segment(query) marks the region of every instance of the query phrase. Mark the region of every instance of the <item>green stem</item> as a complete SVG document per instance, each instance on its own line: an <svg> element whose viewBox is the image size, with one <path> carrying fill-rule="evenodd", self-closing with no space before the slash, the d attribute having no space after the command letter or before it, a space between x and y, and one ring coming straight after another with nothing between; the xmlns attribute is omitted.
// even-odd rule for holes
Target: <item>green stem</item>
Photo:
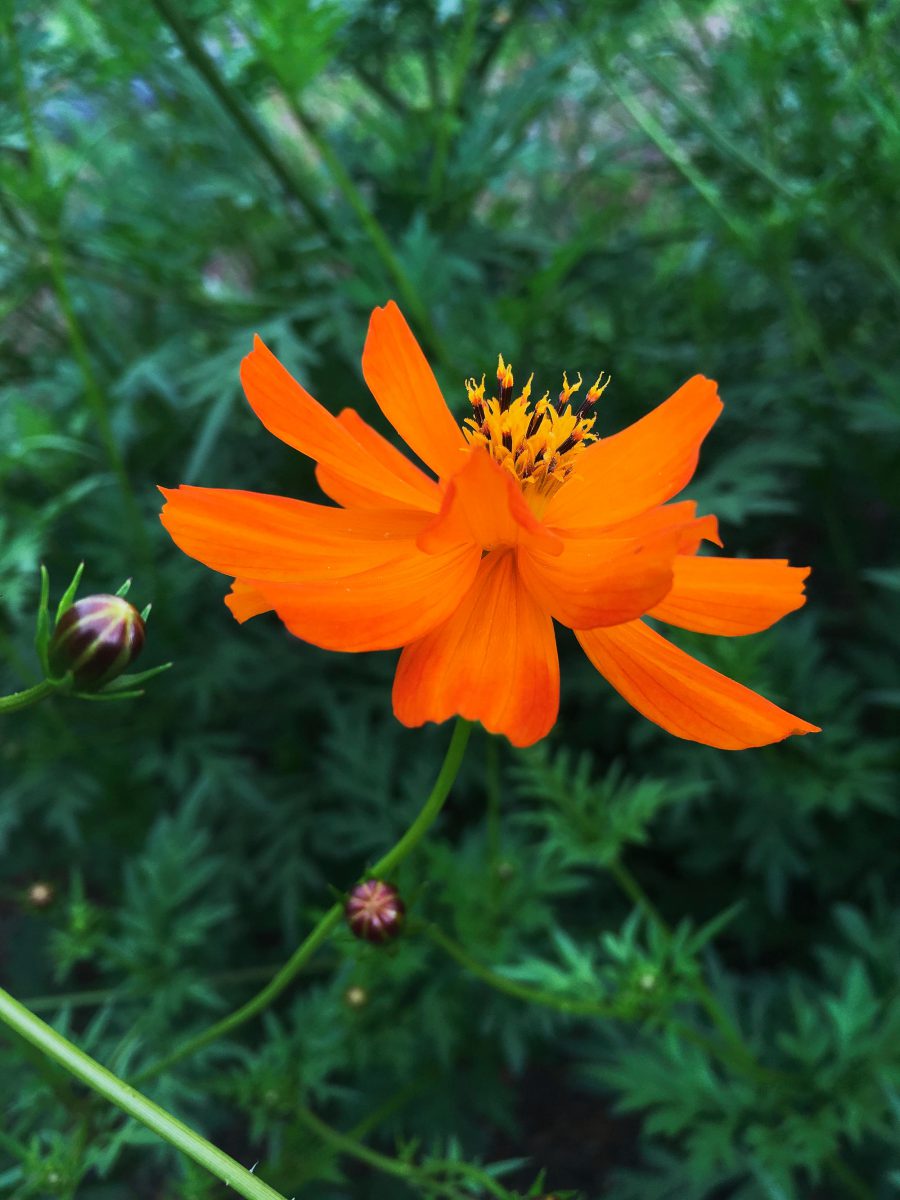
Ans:
<svg viewBox="0 0 900 1200"><path fill-rule="evenodd" d="M652 903L635 878L620 860L613 860L608 866L608 870L623 891L650 919L667 937L671 937L671 930L659 911Z"/></svg>
<svg viewBox="0 0 900 1200"><path fill-rule="evenodd" d="M519 1000L552 1008L562 1013L575 1016L592 1016L615 1019L620 1015L612 1005L599 1004L595 1001L575 999L520 984L496 972L480 963L435 925L428 925L424 931L431 940L468 972L495 989Z"/></svg>
<svg viewBox="0 0 900 1200"><path fill-rule="evenodd" d="M0 988L0 1020L50 1059L63 1067L77 1079L150 1129L170 1144L187 1155L247 1200L285 1200L285 1198L226 1154L106 1069L29 1011Z"/></svg>
<svg viewBox="0 0 900 1200"><path fill-rule="evenodd" d="M296 1118L322 1141L340 1153L346 1154L378 1170L410 1181L419 1173L414 1165L380 1153L369 1148L351 1136L343 1134L326 1124L308 1109L300 1108L295 1113Z"/></svg>
<svg viewBox="0 0 900 1200"><path fill-rule="evenodd" d="M449 102L441 113L436 135L436 143L428 179L428 189L431 205L435 206L440 200L443 192L451 144L461 114L467 73L474 53L476 35L482 0L468 0L463 17L463 26L456 45L456 53L452 64Z"/></svg>
<svg viewBox="0 0 900 1200"><path fill-rule="evenodd" d="M202 77L242 134L267 164L286 193L300 204L312 222L333 246L337 242L326 212L312 195L311 191L280 157L253 114L220 73L214 62L206 52L176 5L167 0L151 0L158 14L171 31L187 59Z"/></svg>
<svg viewBox="0 0 900 1200"><path fill-rule="evenodd" d="M528 1003L538 1004L572 1016L581 1016L623 1021L627 1019L620 1007L612 1003L606 1005L591 1001L583 1001L519 984L481 964L437 927L432 925L424 929L427 936L468 972L496 990ZM679 1022L673 1022L673 1029L682 1037L701 1047L709 1054L720 1059L733 1068L748 1070L747 1053L742 1045L740 1056L727 1047L721 1047L694 1028ZM764 1072L766 1083L781 1083L784 1079L776 1072L767 1071L752 1064L761 1078Z"/></svg>
<svg viewBox="0 0 900 1200"><path fill-rule="evenodd" d="M48 272L67 333L73 357L81 374L85 399L92 414L111 469L121 492L135 542L145 563L149 563L149 545L144 525L131 488L125 463L114 434L106 397L96 375L67 281L59 215L54 188L47 169L35 127L12 15L6 22L6 39L11 51L13 71L28 152L29 167L40 200L34 211L38 234L46 250ZM55 206L49 218L45 216L41 206L51 203Z"/></svg>
<svg viewBox="0 0 900 1200"><path fill-rule="evenodd" d="M350 206L397 291L403 306L413 318L424 341L433 354L448 366L450 361L441 338L404 267L392 248L390 240L351 176L321 130L316 120L299 104L286 85L282 84L286 98L296 119L316 149L336 186Z"/></svg>
<svg viewBox="0 0 900 1200"><path fill-rule="evenodd" d="M5 696L0 697L0 713L9 712L28 707L39 702L56 691L60 686L62 681L46 679L25 690Z"/></svg>
<svg viewBox="0 0 900 1200"><path fill-rule="evenodd" d="M725 1012L709 986L702 980L696 980L697 999L730 1050L729 1062L749 1076L770 1084L787 1081L788 1077L779 1072L761 1066L745 1043L739 1029ZM621 861L615 860L608 867L610 873L625 893L645 914L667 938L671 938L672 932L668 924L647 896L638 882Z"/></svg>
<svg viewBox="0 0 900 1200"><path fill-rule="evenodd" d="M502 843L501 838L501 778L499 745L496 737L489 735L486 748L486 780L487 810L486 823L489 884L493 909L496 913L501 883L499 872Z"/></svg>
<svg viewBox="0 0 900 1200"><path fill-rule="evenodd" d="M162 1059L137 1074L136 1081L143 1082L233 1030L257 1015L275 1000L295 978L315 952L328 938L343 918L344 905L341 901L330 908L285 964L262 990L237 1010L189 1040ZM432 825L439 814L459 771L472 728L471 723L461 718L456 723L441 769L433 788L421 811L397 843L365 873L365 877L383 877L389 874L409 855Z"/></svg>
<svg viewBox="0 0 900 1200"><path fill-rule="evenodd" d="M748 252L754 253L755 241L746 223L723 203L717 189L696 167L681 147L668 133L646 106L616 74L614 68L601 58L597 65L605 72L605 81L620 102L641 129L706 202Z"/></svg>
<svg viewBox="0 0 900 1200"><path fill-rule="evenodd" d="M146 988L124 991L120 988L110 987L97 989L27 997L22 1001L31 1011L39 1013L43 1011L56 1012L64 1008L69 1009L100 1006L108 1004L124 1004L143 1003L155 989ZM277 967L273 965L262 965L254 967L240 968L219 972L203 977L202 982L204 986L233 986L268 978Z"/></svg>
<svg viewBox="0 0 900 1200"><path fill-rule="evenodd" d="M510 1194L482 1169L464 1162L450 1160L422 1165L404 1161L371 1149L351 1135L343 1134L329 1126L308 1109L302 1108L295 1113L297 1120L337 1152L354 1158L381 1172L401 1178L413 1186L427 1182L430 1194L442 1194L453 1200L464 1200L473 1194L468 1188L460 1190L449 1179L445 1180L436 1177L438 1173L459 1175L476 1181L490 1194L503 1200Z"/></svg>

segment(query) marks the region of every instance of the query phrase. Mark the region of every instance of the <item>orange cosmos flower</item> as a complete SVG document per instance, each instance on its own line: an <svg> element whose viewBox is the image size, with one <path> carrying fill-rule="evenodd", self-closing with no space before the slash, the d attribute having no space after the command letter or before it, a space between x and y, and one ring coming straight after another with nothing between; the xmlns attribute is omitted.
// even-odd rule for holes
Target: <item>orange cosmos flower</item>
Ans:
<svg viewBox="0 0 900 1200"><path fill-rule="evenodd" d="M714 382L696 375L659 407L620 433L601 439L594 432L593 407L603 389L600 379L579 401L580 380L531 404L531 379L516 396L512 369L500 358L494 397L472 379L467 384L472 414L460 427L451 414L422 352L395 303L373 311L362 362L365 379L388 422L437 478L428 475L348 408L334 418L297 383L259 339L241 365L241 379L251 406L269 432L315 460L318 483L338 508L245 491L181 487L167 492L161 521L184 552L235 580L226 601L239 622L273 609L294 635L324 648L345 651L402 648L393 689L394 714L408 727L462 715L524 747L547 735L557 718L559 673L553 620L572 628L591 661L632 706L676 736L731 750L766 744L818 729L672 646L640 618L647 615L687 629L734 636L760 631L804 603L803 582L809 571L781 561L696 556L702 539L719 543L714 516L698 517L690 500L667 504L692 478L701 443L722 409Z"/></svg>

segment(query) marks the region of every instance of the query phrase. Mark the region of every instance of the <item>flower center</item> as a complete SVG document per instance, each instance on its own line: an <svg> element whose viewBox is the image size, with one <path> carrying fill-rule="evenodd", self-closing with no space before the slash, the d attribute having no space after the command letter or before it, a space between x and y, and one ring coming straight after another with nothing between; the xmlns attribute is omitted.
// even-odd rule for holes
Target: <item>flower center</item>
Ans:
<svg viewBox="0 0 900 1200"><path fill-rule="evenodd" d="M532 375L518 396L513 397L514 385L512 368L500 354L497 371L497 396L485 398L485 377L477 387L474 378L465 381L473 414L463 422L462 430L471 447L485 446L496 461L511 472L522 484L545 495L554 493L573 471L578 456L587 444L595 440L593 407L611 380L601 374L582 399L572 402L582 383L581 374L572 385L564 372L562 389L556 401L551 401L547 392L532 406L530 402Z"/></svg>

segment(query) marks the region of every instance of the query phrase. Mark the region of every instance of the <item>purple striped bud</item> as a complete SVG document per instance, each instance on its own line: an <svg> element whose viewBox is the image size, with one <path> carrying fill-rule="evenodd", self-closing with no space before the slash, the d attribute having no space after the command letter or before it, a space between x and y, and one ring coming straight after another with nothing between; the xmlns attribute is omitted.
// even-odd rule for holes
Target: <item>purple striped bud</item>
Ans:
<svg viewBox="0 0 900 1200"><path fill-rule="evenodd" d="M382 943L391 940L399 934L405 917L405 907L395 886L372 878L355 886L350 893L345 908L345 914L351 930L356 937L375 943Z"/></svg>
<svg viewBox="0 0 900 1200"><path fill-rule="evenodd" d="M138 656L144 644L144 623L138 611L122 597L101 594L86 597L73 604L62 616L56 625L49 647L51 669L55 675L61 676L71 671L77 688L95 690L119 676Z"/></svg>

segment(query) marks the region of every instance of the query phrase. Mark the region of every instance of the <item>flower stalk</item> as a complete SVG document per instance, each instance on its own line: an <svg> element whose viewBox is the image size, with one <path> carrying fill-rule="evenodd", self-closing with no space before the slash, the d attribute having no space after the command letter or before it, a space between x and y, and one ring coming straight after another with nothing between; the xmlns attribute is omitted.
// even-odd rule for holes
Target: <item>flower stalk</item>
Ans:
<svg viewBox="0 0 900 1200"><path fill-rule="evenodd" d="M344 902L340 901L331 906L290 958L261 991L232 1013L187 1041L171 1053L137 1074L136 1082L144 1082L237 1028L263 1011L290 985L319 947L325 943L344 918ZM447 798L461 766L472 728L471 723L461 718L456 723L443 763L431 792L418 815L396 844L363 875L380 877L390 874L412 852L434 823Z"/></svg>

